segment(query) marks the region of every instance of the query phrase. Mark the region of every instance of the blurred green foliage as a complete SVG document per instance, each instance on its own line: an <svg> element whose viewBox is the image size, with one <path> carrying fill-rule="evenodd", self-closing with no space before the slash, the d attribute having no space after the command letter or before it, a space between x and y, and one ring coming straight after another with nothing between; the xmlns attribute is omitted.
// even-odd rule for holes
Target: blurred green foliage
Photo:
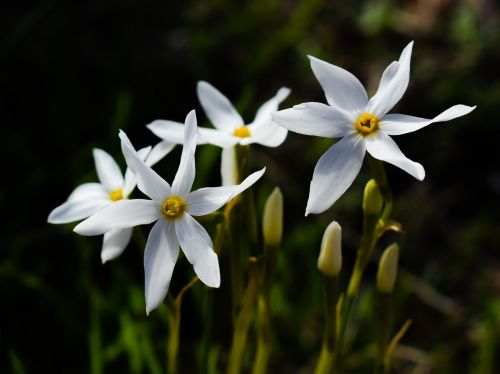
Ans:
<svg viewBox="0 0 500 374"><path fill-rule="evenodd" d="M48 226L46 217L79 183L96 180L91 151L96 146L111 152L123 165L116 130L125 129L137 146L144 146L158 141L144 126L156 118L180 120L194 107L201 123L206 122L195 95L196 80L208 80L234 101L248 122L258 106L283 85L293 89L283 108L307 101L324 101L322 90L310 70L306 55L314 55L354 72L373 94L382 71L410 40L415 40L409 89L395 111L430 118L453 104L479 105L472 115L396 139L406 154L426 166L427 176L423 183L388 165L388 176L396 198L394 217L404 224L406 235L391 234L382 241L379 250L392 241L400 243L402 268L396 288L396 324L410 318L415 321L394 355L395 372L442 373L497 373L500 369L500 261L499 252L500 170L496 153L500 91L500 9L494 0L331 1L265 0L242 1L216 0L172 2L131 0L103 2L95 0L69 2L65 1L9 2L0 14L0 113L3 171L0 201L2 212L0 270L0 373L101 373L106 372L161 373L166 366L167 307L163 306L146 318L144 309L142 247L132 243L121 258L103 266L99 257L101 238L79 237L71 231L73 225ZM321 343L322 319L321 275L315 268L322 232L333 218L343 226L345 283L352 266L361 227L360 197L369 172L365 168L347 193L325 214L303 218L309 183L316 160L330 145L331 141L292 134L279 149L253 148L253 170L267 165L265 180L256 187L259 210L275 184L282 188L286 206L285 239L272 298L275 341L270 373L312 372ZM217 373L224 369L232 335L224 272L221 290L208 290L199 283L186 295L182 311L180 365L183 372ZM347 372L370 372L374 353L374 299L372 291L376 262L369 267L356 317L348 334L349 352L342 368ZM197 186L219 184L219 148L204 146L197 149ZM194 276L191 268L183 258L174 273L171 289L175 294ZM167 180L172 180L180 152L179 148L156 167Z"/></svg>

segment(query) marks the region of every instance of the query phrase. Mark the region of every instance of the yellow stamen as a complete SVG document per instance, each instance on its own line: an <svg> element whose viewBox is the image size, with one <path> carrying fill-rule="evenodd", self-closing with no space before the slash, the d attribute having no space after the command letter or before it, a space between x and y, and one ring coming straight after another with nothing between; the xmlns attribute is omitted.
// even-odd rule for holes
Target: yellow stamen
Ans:
<svg viewBox="0 0 500 374"><path fill-rule="evenodd" d="M109 196L110 200L115 201L117 201L123 199L123 193L122 188L118 188L110 193Z"/></svg>
<svg viewBox="0 0 500 374"><path fill-rule="evenodd" d="M166 218L171 219L175 219L181 215L186 209L187 205L186 201L179 196L171 196L163 201L161 208L161 212Z"/></svg>
<svg viewBox="0 0 500 374"><path fill-rule="evenodd" d="M374 115L369 113L365 113L360 115L354 124L355 129L360 133L365 136L376 133L379 128L378 124L380 120Z"/></svg>
<svg viewBox="0 0 500 374"><path fill-rule="evenodd" d="M252 136L251 135L251 133L249 130L247 126L242 126L234 130L233 135L239 137L243 138Z"/></svg>

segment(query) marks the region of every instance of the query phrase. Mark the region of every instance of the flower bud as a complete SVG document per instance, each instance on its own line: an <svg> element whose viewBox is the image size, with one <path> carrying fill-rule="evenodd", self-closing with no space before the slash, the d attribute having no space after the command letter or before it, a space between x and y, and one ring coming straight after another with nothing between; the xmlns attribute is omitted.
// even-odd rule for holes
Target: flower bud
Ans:
<svg viewBox="0 0 500 374"><path fill-rule="evenodd" d="M263 216L263 233L265 245L269 247L278 247L281 242L283 226L283 196L279 188L276 187L266 201Z"/></svg>
<svg viewBox="0 0 500 374"><path fill-rule="evenodd" d="M324 275L333 277L337 276L341 269L342 264L341 241L341 227L336 221L332 221L325 230L322 240L320 254L318 260L318 269L324 273Z"/></svg>
<svg viewBox="0 0 500 374"><path fill-rule="evenodd" d="M393 290L397 274L399 251L399 246L395 243L387 247L381 257L379 264L377 276L377 288L379 292L390 294Z"/></svg>
<svg viewBox="0 0 500 374"><path fill-rule="evenodd" d="M382 196L375 179L370 179L365 187L364 193L363 204L362 202L363 211L368 215L375 215L377 216L381 213L383 205L383 200Z"/></svg>

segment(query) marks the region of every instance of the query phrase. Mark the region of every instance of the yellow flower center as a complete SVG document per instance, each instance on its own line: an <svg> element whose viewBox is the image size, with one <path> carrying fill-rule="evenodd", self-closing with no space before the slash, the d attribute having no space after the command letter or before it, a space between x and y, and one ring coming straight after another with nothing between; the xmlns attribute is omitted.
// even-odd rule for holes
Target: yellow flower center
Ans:
<svg viewBox="0 0 500 374"><path fill-rule="evenodd" d="M252 136L251 135L251 133L248 128L248 127L243 125L243 126L240 127L234 130L233 135L239 137L243 138Z"/></svg>
<svg viewBox="0 0 500 374"><path fill-rule="evenodd" d="M109 196L110 200L115 201L117 201L123 199L123 193L122 188L119 188L115 190L111 192L110 192Z"/></svg>
<svg viewBox="0 0 500 374"><path fill-rule="evenodd" d="M379 128L378 124L379 120L375 115L368 113L364 113L358 117L354 124L355 129L360 133L365 136L376 133Z"/></svg>
<svg viewBox="0 0 500 374"><path fill-rule="evenodd" d="M171 196L163 201L161 208L161 212L166 218L170 219L174 219L180 216L186 209L187 204L185 200L184 200L179 196Z"/></svg>

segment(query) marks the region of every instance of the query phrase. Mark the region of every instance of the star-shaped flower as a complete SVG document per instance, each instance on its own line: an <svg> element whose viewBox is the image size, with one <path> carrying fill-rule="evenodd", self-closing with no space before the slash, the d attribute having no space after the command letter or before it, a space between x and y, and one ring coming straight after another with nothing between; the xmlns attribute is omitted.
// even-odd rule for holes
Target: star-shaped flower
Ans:
<svg viewBox="0 0 500 374"><path fill-rule="evenodd" d="M346 70L313 57L309 56L312 69L324 91L329 105L313 102L301 104L272 114L273 119L282 126L298 133L333 138L343 137L325 152L318 162L314 170L306 211L306 215L310 213L321 213L330 207L350 186L361 168L366 150L374 158L396 165L419 180L424 180L425 172L423 166L406 158L390 135L400 135L415 131L435 122L448 121L469 113L476 108L463 105L455 105L432 119L421 118L400 114L387 114L403 95L408 85L411 53L413 44L412 41L402 52L399 60L391 63L384 71L376 94L369 100L365 90L357 78Z"/></svg>
<svg viewBox="0 0 500 374"><path fill-rule="evenodd" d="M197 87L197 94L201 104L207 116L216 129L199 128L198 144L204 144L208 143L225 148L239 144L244 145L255 143L270 147L276 147L283 143L287 135L287 130L272 121L271 113L277 110L279 105L291 93L288 88L280 88L275 96L263 104L258 110L252 123L246 124L228 99L219 91L207 82L199 81ZM154 134L163 139L174 143L183 144L183 123L165 120L156 120L147 126Z"/></svg>
<svg viewBox="0 0 500 374"><path fill-rule="evenodd" d="M111 155L100 149L94 149L93 154L98 178L101 183L85 183L79 186L71 193L66 202L56 208L49 214L48 222L54 224L61 224L75 222L89 217L101 209L129 197L136 185L136 178L128 167L123 177L119 167ZM104 233L103 243L100 260L104 263L117 257L124 251L130 240L132 232L132 228L125 228ZM150 167L163 158L174 148L175 144L162 141L153 148L147 147L140 150L139 155Z"/></svg>
<svg viewBox="0 0 500 374"><path fill-rule="evenodd" d="M186 118L184 144L178 170L171 186L142 161L125 134L121 131L122 150L128 165L137 177L139 189L151 199L122 200L99 211L73 229L81 235L97 235L113 230L122 229L155 222L149 234L144 255L146 309L147 314L160 305L167 293L180 246L189 262L193 265L195 272L201 281L211 287L220 287L220 275L218 257L214 251L211 239L206 231L192 216L202 216L213 212L223 206L226 202L252 185L263 175L265 168L248 176L240 185L204 188L190 192L195 176L195 155L197 131L196 116L193 109Z"/></svg>

